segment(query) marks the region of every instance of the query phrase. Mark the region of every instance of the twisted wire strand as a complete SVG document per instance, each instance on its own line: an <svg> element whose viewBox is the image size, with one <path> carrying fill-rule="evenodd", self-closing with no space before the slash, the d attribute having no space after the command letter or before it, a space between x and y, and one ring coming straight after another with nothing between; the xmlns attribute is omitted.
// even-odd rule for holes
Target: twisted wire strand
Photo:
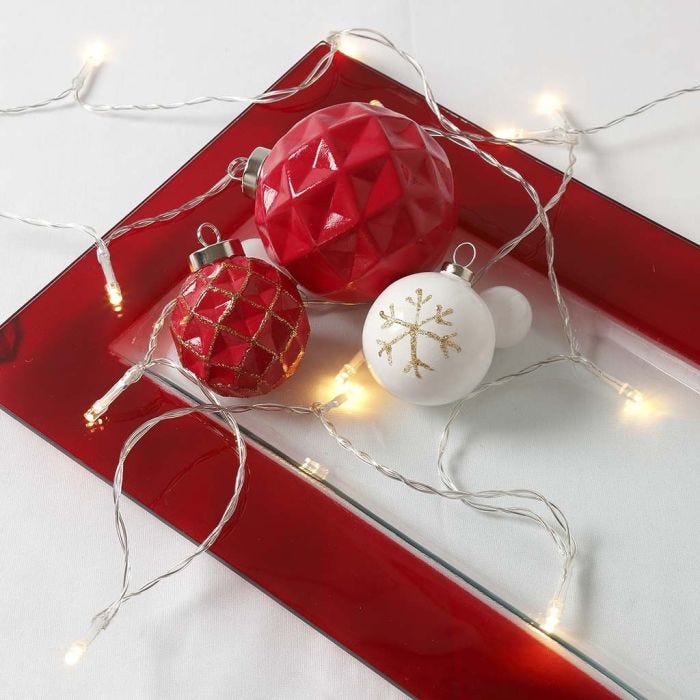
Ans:
<svg viewBox="0 0 700 700"><path fill-rule="evenodd" d="M149 589L188 566L195 558L212 546L235 511L245 482L246 444L242 437L238 424L229 412L221 414L234 437L238 459L238 466L232 495L219 521L212 531L196 548L193 553L178 562L164 573L148 581L134 591L130 591L131 566L128 533L120 508L122 492L124 465L129 453L142 437L163 420L173 419L196 412L196 407L186 407L168 412L147 421L137 428L126 440L121 450L113 481L113 493L115 528L123 554L123 565L122 584L119 596L109 605L93 617L93 625L98 624L97 633L106 628L117 613L123 603ZM175 304L174 299L164 306L153 326L144 358L137 366L138 372L129 374L131 367L124 376L129 378L125 386L139 380L148 368L159 365L174 369L196 385L210 402L207 406L221 410L221 405L217 396L209 389L189 370L168 358L153 359L159 333Z"/></svg>
<svg viewBox="0 0 700 700"><path fill-rule="evenodd" d="M24 105L0 108L0 115L16 115L41 109L62 101L74 94L74 87L72 84L71 87L65 89L54 96L40 101Z"/></svg>
<svg viewBox="0 0 700 700"><path fill-rule="evenodd" d="M183 100L168 102L112 104L94 104L87 102L82 93L84 84L80 85L75 91L75 100L86 111L97 113L135 111L145 112L157 110L172 110L215 102L230 103L268 104L287 99L306 89L318 81L327 71L331 64L337 48L330 45L328 50L318 61L307 76L298 85L266 91L254 96L222 95L205 95Z"/></svg>
<svg viewBox="0 0 700 700"><path fill-rule="evenodd" d="M649 102L626 114L594 127L574 129L567 123L563 128L557 127L538 137L538 132L528 132L528 136L520 138L502 138L460 130L445 114L438 105L424 69L416 59L401 49L382 33L368 28L354 28L331 32L327 38L328 51L322 55L304 80L295 86L267 91L252 97L230 95L204 96L167 103L125 104L90 104L82 95L99 65L86 61L68 88L48 99L25 105L0 109L0 114L19 114L44 108L71 97L83 108L92 112L170 110L212 102L240 102L267 104L289 98L314 84L327 72L343 38L351 37L382 45L391 50L411 66L420 79L425 100L441 127L452 136L460 135L473 143L512 144L538 143L551 144L569 143L573 153L572 136L594 134L614 126L643 113L657 105L700 90L700 85L680 89ZM129 231L144 228L157 223L170 220L200 204L225 189L235 177L224 176L208 191L191 199L182 206L119 228L107 235L107 243ZM82 224L68 225L20 215L3 211L4 217L26 224L51 228L72 228L87 232L95 229ZM99 257L107 261L106 279L109 285L111 279L116 284L109 262L107 249L97 241L98 235L94 234ZM564 190L545 207L545 212L555 206ZM522 238L518 238L504 245L515 247ZM542 219L540 212L531 224L535 229L539 225L535 219ZM527 227L520 236L525 237L531 232ZM487 267L495 264L496 258ZM565 190L567 183L562 183Z"/></svg>
<svg viewBox="0 0 700 700"><path fill-rule="evenodd" d="M205 201L217 195L224 190L233 182L240 182L248 158L242 157L237 157L229 164L226 174L204 193L196 196L179 206L153 216L144 218L120 227L109 233L104 239L106 244L133 230L146 228L154 224L171 220L186 212L195 208Z"/></svg>
<svg viewBox="0 0 700 700"><path fill-rule="evenodd" d="M563 128L558 127L542 131L527 131L523 137L504 138L460 130L443 112L434 96L425 71L420 63L412 56L401 49L382 33L370 28L352 28L329 33L327 40L331 45L335 45L344 37L350 37L378 44L391 50L411 66L421 82L423 95L429 107L443 128L454 133L462 134L474 142L492 143L500 145L523 144L542 144L559 145L570 142L572 136L583 135L592 135L616 126L663 103L700 91L700 84L679 89L654 99L627 113L614 118L605 123L593 127L573 128L569 123Z"/></svg>
<svg viewBox="0 0 700 700"><path fill-rule="evenodd" d="M457 491L458 488L446 469L444 461L448 446L451 427L461 413L465 405L479 395L489 390L506 384L514 380L533 373L548 365L573 360L572 356L559 354L549 357L491 381L483 383L454 405L439 441L437 462L440 479L447 488ZM523 498L533 498L541 502L554 518L557 529L540 519L535 519L551 536L564 559L562 572L554 599L560 598L569 579L577 549L569 524L561 509L540 493L527 489L514 489L506 492L512 495ZM468 503L474 507L478 506Z"/></svg>
<svg viewBox="0 0 700 700"><path fill-rule="evenodd" d="M570 129L571 133L587 135L591 135L618 125L651 109L665 102L670 101L685 95L700 92L700 84L689 87L673 91L661 97L652 100L644 104L628 113L614 118L607 122L597 126L578 129Z"/></svg>
<svg viewBox="0 0 700 700"><path fill-rule="evenodd" d="M28 104L8 107L0 107L0 116L7 115L17 115L35 111L54 105L67 99L75 95L77 85L85 69L84 66L71 82L71 85L53 96L43 100Z"/></svg>
<svg viewBox="0 0 700 700"><path fill-rule="evenodd" d="M79 231L89 236L93 240L96 247L107 252L105 241L100 237L92 226L87 225L74 222L54 222L46 219L33 217L28 217L9 211L0 211L0 218L36 227L50 228L60 230L70 229Z"/></svg>
<svg viewBox="0 0 700 700"><path fill-rule="evenodd" d="M197 385L211 403L205 403L173 409L146 421L133 431L123 445L114 475L113 488L114 518L117 535L123 554L123 569L121 590L117 598L93 617L93 623L98 620L100 632L106 628L125 602L149 590L165 579L175 575L191 564L194 559L211 548L236 510L245 481L246 471L247 448L234 415L254 411L277 412L283 411L299 415L312 415L328 404L311 407L293 406L271 403L245 404L233 406L223 406L215 395L202 384L194 374L169 358L155 358L143 363L143 371L156 366L164 366L177 371ZM192 414L217 414L224 419L235 438L236 472L233 493L218 522L192 553L178 561L164 572L150 579L134 589L130 589L131 573L131 555L127 528L121 510L125 462L131 451L143 437L161 422L180 418Z"/></svg>
<svg viewBox="0 0 700 700"><path fill-rule="evenodd" d="M480 511L520 516L531 520L543 527L552 538L560 551L564 552L573 543L567 522L560 509L539 493L529 489L514 489L510 490L494 489L475 491L459 490L448 478L447 489L442 489L409 477L401 472L378 461L365 451L355 446L350 439L340 434L335 425L327 416L327 411L319 410L315 413L328 434L336 441L339 446L353 455L359 460L371 466L387 478L397 481L414 490L424 494L437 496L455 501L460 501ZM564 529L564 538L548 523L540 515L529 509L480 503L479 499L492 500L511 497L540 501L550 510L558 526Z"/></svg>

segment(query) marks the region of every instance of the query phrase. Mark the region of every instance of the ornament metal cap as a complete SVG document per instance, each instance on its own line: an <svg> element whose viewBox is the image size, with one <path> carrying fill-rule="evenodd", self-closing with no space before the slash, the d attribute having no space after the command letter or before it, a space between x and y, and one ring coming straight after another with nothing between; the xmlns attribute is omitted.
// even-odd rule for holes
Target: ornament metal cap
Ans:
<svg viewBox="0 0 700 700"><path fill-rule="evenodd" d="M441 267L441 271L458 277L467 283L470 284L474 274L469 268L476 258L476 247L470 242L462 242L455 248L452 261L445 262ZM469 246L472 250L472 256L470 260L464 264L457 262L457 257L458 251L464 246Z"/></svg>
<svg viewBox="0 0 700 700"><path fill-rule="evenodd" d="M259 146L255 148L247 160L241 180L241 185L243 193L251 198L255 198L256 189L263 163L269 154L271 149Z"/></svg>
<svg viewBox="0 0 700 700"><path fill-rule="evenodd" d="M229 257L240 255L245 255L241 243L237 240L221 240L221 235L216 226L210 223L202 223L197 230L197 237L203 247L195 251L189 255L189 267L191 272L195 272L203 267L207 265ZM203 234L207 229L215 234L215 241L208 244Z"/></svg>

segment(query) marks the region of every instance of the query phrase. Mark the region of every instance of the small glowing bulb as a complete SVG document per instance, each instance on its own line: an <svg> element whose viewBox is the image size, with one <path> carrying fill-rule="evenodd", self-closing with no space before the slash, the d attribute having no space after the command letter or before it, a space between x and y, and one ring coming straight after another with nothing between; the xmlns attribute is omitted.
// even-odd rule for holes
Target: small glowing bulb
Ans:
<svg viewBox="0 0 700 700"><path fill-rule="evenodd" d="M341 369L335 378L335 383L337 388L340 389L354 376L356 372L350 365L346 364Z"/></svg>
<svg viewBox="0 0 700 700"><path fill-rule="evenodd" d="M348 363L344 364L338 373L335 378L335 383L338 390L344 389L349 380L356 375L358 371L365 361L364 355L362 351L358 351Z"/></svg>
<svg viewBox="0 0 700 700"><path fill-rule="evenodd" d="M360 60L363 55L359 47L357 40L345 34L340 34L337 39L337 46L339 51L343 54L355 60Z"/></svg>
<svg viewBox="0 0 700 700"><path fill-rule="evenodd" d="M633 389L627 394L627 398L631 401L635 403L644 403L644 397L643 393L635 389Z"/></svg>
<svg viewBox="0 0 700 700"><path fill-rule="evenodd" d="M546 615L545 620L541 626L542 630L548 633L552 633L556 628L561 620L562 608L561 602L557 601L553 601L548 610Z"/></svg>
<svg viewBox="0 0 700 700"><path fill-rule="evenodd" d="M618 393L634 403L644 403L645 397L643 393L633 387L628 383L625 383L620 386Z"/></svg>
<svg viewBox="0 0 700 700"><path fill-rule="evenodd" d="M494 130L493 135L497 138L510 141L519 139L523 138L524 134L523 130L511 127L506 127Z"/></svg>
<svg viewBox="0 0 700 700"><path fill-rule="evenodd" d="M639 424L649 424L659 419L664 413L663 404L655 397L649 397L636 390L631 390L626 394L627 400L622 404L621 415L622 419L628 422L633 422Z"/></svg>
<svg viewBox="0 0 700 700"><path fill-rule="evenodd" d="M109 302L116 312L120 312L123 307L123 296L119 284L115 282L110 282L105 286L107 293Z"/></svg>
<svg viewBox="0 0 700 700"><path fill-rule="evenodd" d="M104 396L102 399L98 399L83 415L86 422L86 426L90 428L97 424L101 424L101 417L108 409L111 402L110 400L105 401ZM110 392L114 390L110 390Z"/></svg>
<svg viewBox="0 0 700 700"><path fill-rule="evenodd" d="M83 641L76 641L67 650L64 657L64 663L68 666L75 666L84 655L87 650L87 644Z"/></svg>
<svg viewBox="0 0 700 700"><path fill-rule="evenodd" d="M369 104L372 106L379 107L383 107L384 106L382 102L376 99L373 99L369 101Z"/></svg>
<svg viewBox="0 0 700 700"><path fill-rule="evenodd" d="M87 47L84 53L84 60L89 63L94 67L97 67L104 63L108 54L107 46L101 42L95 42Z"/></svg>
<svg viewBox="0 0 700 700"><path fill-rule="evenodd" d="M537 99L536 106L536 112L543 115L553 115L562 110L563 106L562 100L556 95L549 93L544 93Z"/></svg>

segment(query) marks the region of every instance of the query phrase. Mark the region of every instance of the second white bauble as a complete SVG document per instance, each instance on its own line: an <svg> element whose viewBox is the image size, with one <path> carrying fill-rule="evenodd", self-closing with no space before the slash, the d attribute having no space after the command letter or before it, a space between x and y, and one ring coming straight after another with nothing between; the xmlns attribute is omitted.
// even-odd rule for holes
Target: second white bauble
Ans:
<svg viewBox="0 0 700 700"><path fill-rule="evenodd" d="M467 282L456 275L445 271L417 273L398 280L381 293L370 308L363 330L363 351L371 373L380 385L401 400L418 405L442 405L461 399L480 383L492 362L495 344L495 331L492 317L486 304Z"/></svg>
<svg viewBox="0 0 700 700"><path fill-rule="evenodd" d="M491 312L496 333L496 348L509 348L519 343L527 336L532 324L532 309L528 300L522 293L515 289L507 286L497 286L488 289L481 293L482 298Z"/></svg>

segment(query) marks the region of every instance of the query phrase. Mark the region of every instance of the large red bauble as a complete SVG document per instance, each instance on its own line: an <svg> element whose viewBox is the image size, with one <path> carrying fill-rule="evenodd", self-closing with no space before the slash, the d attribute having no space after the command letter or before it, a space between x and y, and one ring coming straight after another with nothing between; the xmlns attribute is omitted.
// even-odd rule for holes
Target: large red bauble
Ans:
<svg viewBox="0 0 700 700"><path fill-rule="evenodd" d="M309 324L304 304L294 283L287 275L268 263L255 258L235 256L206 265L189 276L182 287L172 312L170 329L182 365L193 372L204 384L220 395L242 397L261 395L271 391L294 373L302 359L309 335Z"/></svg>
<svg viewBox="0 0 700 700"><path fill-rule="evenodd" d="M304 287L314 293L342 301L367 301L373 299L391 283L409 274L434 268L443 258L451 239L455 216L452 172L446 154L437 142L411 119L382 107L361 103L345 103L322 109L301 120L277 142L263 164L257 184L255 218L268 253Z"/></svg>

